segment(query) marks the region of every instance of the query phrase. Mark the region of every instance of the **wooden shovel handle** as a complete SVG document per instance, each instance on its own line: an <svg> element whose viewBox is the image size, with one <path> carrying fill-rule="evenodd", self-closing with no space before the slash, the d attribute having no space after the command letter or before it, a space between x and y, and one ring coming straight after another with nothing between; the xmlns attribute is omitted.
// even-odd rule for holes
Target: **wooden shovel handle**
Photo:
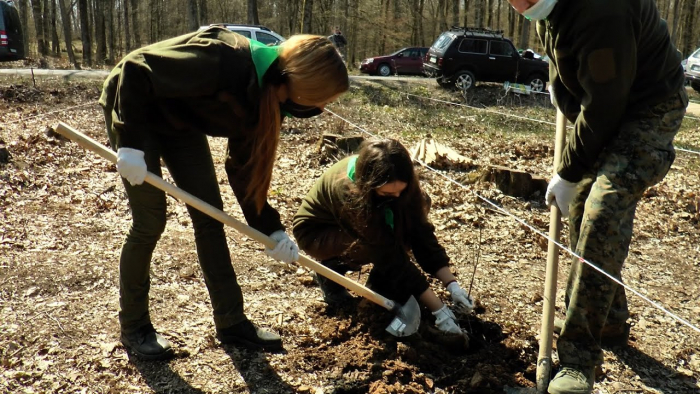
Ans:
<svg viewBox="0 0 700 394"><path fill-rule="evenodd" d="M559 248L552 240L559 241L561 229L561 213L554 203L550 208L549 240L543 303L543 309L536 376L537 394L545 394L550 380L552 361L551 357L553 336L553 329L556 295L558 270ZM561 111L557 110L556 124L555 147L553 169L553 176L557 172L566 139L566 125L567 119Z"/></svg>
<svg viewBox="0 0 700 394"><path fill-rule="evenodd" d="M247 225L200 199L160 178L152 173L148 172L145 179L146 182L193 207L219 221L231 227L271 249L275 247L277 243L266 235ZM341 275L306 256L300 254L298 263L303 266L316 272L367 299L389 310L393 310L396 305L395 302L386 298L363 285ZM117 157L115 152L91 138L60 121L55 128L56 132L77 143L81 146L96 153L102 157L113 163L117 163Z"/></svg>

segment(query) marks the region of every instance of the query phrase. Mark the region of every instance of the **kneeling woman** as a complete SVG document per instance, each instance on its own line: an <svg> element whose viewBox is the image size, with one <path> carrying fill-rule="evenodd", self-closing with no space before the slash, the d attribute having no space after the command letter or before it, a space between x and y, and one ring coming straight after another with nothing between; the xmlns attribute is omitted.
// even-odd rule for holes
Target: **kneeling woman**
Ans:
<svg viewBox="0 0 700 394"><path fill-rule="evenodd" d="M388 139L364 143L358 155L348 157L335 164L322 175L305 198L293 221L293 232L301 249L341 275L350 270L359 270L362 265L372 263L373 267L368 278L367 286L386 297L402 303L413 295L433 313L437 328L446 333L462 334L453 313L430 288L427 279L418 267L411 262L408 252L412 251L417 262L424 271L443 282L456 306L470 313L473 308L473 300L460 286L448 267L449 259L443 247L439 244L427 215L429 208L428 196L421 191L409 153L398 141ZM342 286L320 276L316 276L325 300L329 304L340 304L350 296Z"/></svg>

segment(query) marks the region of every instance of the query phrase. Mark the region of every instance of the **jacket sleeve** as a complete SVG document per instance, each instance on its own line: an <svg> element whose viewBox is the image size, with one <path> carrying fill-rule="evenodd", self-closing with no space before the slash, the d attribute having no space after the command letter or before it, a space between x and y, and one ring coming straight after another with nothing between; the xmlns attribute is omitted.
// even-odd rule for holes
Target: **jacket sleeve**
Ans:
<svg viewBox="0 0 700 394"><path fill-rule="evenodd" d="M434 233L435 229L431 222L427 221L422 223L414 230L410 236L410 244L416 261L424 271L434 276L437 271L442 268L449 265L449 258L444 248L439 243Z"/></svg>
<svg viewBox="0 0 700 394"><path fill-rule="evenodd" d="M229 182L242 210L247 223L252 227L265 234L269 235L278 230L286 230L282 224L279 212L266 201L259 214L253 200L247 201L245 198L247 186L252 175L249 169L245 168L244 166L250 156L250 151L246 146L246 142L241 139L229 139L225 164L225 168Z"/></svg>
<svg viewBox="0 0 700 394"><path fill-rule="evenodd" d="M582 88L580 106L581 110L576 119L573 134L570 134L557 172L563 179L573 182L581 180L584 172L592 168L604 147L617 133L627 108L631 87L636 73L637 55L635 37L635 29L631 21L603 18L596 23L584 26L583 31L573 33L579 38L571 52L577 55L578 68L577 76Z"/></svg>
<svg viewBox="0 0 700 394"><path fill-rule="evenodd" d="M122 62L117 91L116 108L119 114L119 119L113 121L115 128L118 132L120 146L142 149L141 136L155 126L150 124L157 100L163 98L175 98L204 96L213 94L217 91L220 78L220 46L213 43L207 44L202 43L177 45L169 47L157 47L131 53Z"/></svg>

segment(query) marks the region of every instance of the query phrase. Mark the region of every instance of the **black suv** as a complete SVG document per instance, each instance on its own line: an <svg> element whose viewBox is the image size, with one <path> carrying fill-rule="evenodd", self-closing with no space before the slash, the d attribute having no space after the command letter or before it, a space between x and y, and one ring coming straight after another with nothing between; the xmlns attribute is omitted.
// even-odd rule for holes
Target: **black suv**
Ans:
<svg viewBox="0 0 700 394"><path fill-rule="evenodd" d="M548 78L548 62L541 60L522 57L509 39L503 37L503 32L477 28L454 27L450 30L442 33L430 48L423 63L426 74L437 78L437 82L444 87L455 87L461 90L470 89L477 81L490 82L514 82L529 85L532 91L540 92L544 91Z"/></svg>

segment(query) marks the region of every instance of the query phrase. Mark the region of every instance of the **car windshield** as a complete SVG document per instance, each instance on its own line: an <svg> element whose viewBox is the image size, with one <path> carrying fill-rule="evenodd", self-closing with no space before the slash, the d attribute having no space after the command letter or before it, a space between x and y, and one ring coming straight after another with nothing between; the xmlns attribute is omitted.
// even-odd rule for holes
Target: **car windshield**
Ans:
<svg viewBox="0 0 700 394"><path fill-rule="evenodd" d="M700 49L697 49L691 56L691 57L696 58L700 58Z"/></svg>
<svg viewBox="0 0 700 394"><path fill-rule="evenodd" d="M432 45L432 48L436 50L441 52L445 50L449 45L453 39L452 35L448 33L442 33L436 40Z"/></svg>

